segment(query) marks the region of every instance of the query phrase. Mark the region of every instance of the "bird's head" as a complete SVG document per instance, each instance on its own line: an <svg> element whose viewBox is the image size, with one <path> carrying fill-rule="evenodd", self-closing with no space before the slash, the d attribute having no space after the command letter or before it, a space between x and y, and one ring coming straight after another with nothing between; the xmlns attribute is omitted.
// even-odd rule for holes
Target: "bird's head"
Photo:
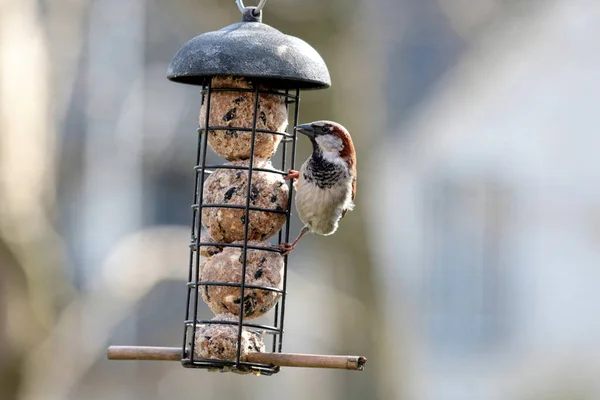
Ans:
<svg viewBox="0 0 600 400"><path fill-rule="evenodd" d="M331 159L341 158L347 163L349 168L353 168L355 161L355 151L351 137L347 129L338 123L330 121L316 121L311 123L296 126L296 132L306 135L312 142L314 152L322 153L324 157Z"/></svg>

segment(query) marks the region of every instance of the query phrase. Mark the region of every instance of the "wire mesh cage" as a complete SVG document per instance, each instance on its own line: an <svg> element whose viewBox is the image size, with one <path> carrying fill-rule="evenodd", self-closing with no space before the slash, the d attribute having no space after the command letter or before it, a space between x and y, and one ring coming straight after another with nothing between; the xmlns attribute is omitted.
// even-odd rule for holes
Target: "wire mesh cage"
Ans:
<svg viewBox="0 0 600 400"><path fill-rule="evenodd" d="M193 203L187 302L182 362L186 367L255 372L268 375L278 372L278 367L243 360L244 334L272 336L270 351L282 352L287 282L287 256L282 256L283 268L279 287L253 284L248 273L248 250L281 253L275 246L252 244L250 234L253 214L262 213L267 216L278 214L284 217L284 226L276 234L278 243L288 242L293 189L291 181L286 182L287 198L284 204L269 208L256 206L270 201L259 201L266 196L274 198L274 193L258 189L254 182L258 173L279 175L280 179L295 165L296 137L294 128L298 124L300 89L329 87L329 76L324 63L316 51L300 40L283 34L260 22L260 14L250 7L243 10L244 21L222 29L216 35L212 33L201 35L187 43L174 58L170 68L169 79L185 83L201 85L203 114L200 121L197 159L195 169L196 176ZM240 250L241 273L235 275L240 278L209 282L203 278L201 249L208 248L235 248ZM213 241L202 241L202 230L207 224L204 210L211 208L221 213L225 210L240 210L233 216L240 217L242 232L237 228L237 241L232 242L233 235L227 235L229 240ZM212 202L206 199L206 177L218 170L235 170L236 175L247 174L244 195L232 201L230 193L240 187L231 187L222 201ZM203 288L208 293L208 287L222 287L239 289L238 296L232 295L232 290L227 291L237 306L222 307L237 318L204 320L198 319L199 307L206 307L199 292ZM245 141L239 137L243 132L250 141L246 153L233 155L241 162L215 165L207 164L207 148L218 146L217 139L211 147L208 136L224 138L230 147L234 140ZM274 320L271 326L248 322L249 309L256 307L256 299L262 291L274 293L278 300L274 305ZM256 154L257 136L262 134L277 136L272 141L280 154L280 168L257 166L256 160L263 160ZM285 105L286 120L291 120L287 130L267 129L267 113L274 111L261 105L261 99L274 99L274 103ZM231 333L235 333L235 358L231 359L231 349L220 354L229 353L228 359L202 358L198 336L202 335L207 347L214 346L212 342L222 340L216 346L231 345ZM251 113L246 113L246 121L233 117L238 114L236 105L241 102L252 102ZM237 329L215 328L211 331L220 333L220 339L206 335L210 325L230 326ZM221 113L215 116L215 101L228 101ZM235 80L227 77L243 77L247 87L240 87ZM237 94L226 98L217 98L220 93ZM217 87L212 83L219 78L224 82ZM261 239L274 231L261 232ZM227 148L225 156L232 154ZM223 332L230 334L225 340ZM262 311L268 311L269 303Z"/></svg>
<svg viewBox="0 0 600 400"><path fill-rule="evenodd" d="M287 108L293 110L293 126L297 125L299 89L295 89L293 95L286 91L259 90L261 80L254 80L252 89L246 89L252 93L254 99L252 128L233 126L214 126L209 123L211 96L216 91L238 92L245 89L228 88L212 88L209 80L203 92L203 104L207 105L204 127L198 128L199 136L197 165L195 166L196 180L194 195L188 283L187 308L186 312L183 359L183 366L206 368L219 368L254 369L264 374L271 374L279 371L277 367L241 361L242 326L264 334L272 335L272 352L282 351L286 294L287 256L283 256L282 288L248 284L246 275L248 250L252 249L270 252L280 252L276 247L258 246L249 244L248 235L251 211L257 212L281 214L285 216L285 227L277 233L278 244L289 241L290 210L293 188L289 182L288 209L276 208L263 208L252 205L252 178L256 171L284 176L289 169L293 169L295 159L296 137L294 133L281 132L256 128L260 93L284 97ZM196 357L196 341L194 336L199 324L229 324L238 326L236 361L218 360L209 360ZM238 130L251 132L251 147L248 165L207 165L208 135L219 130L226 131ZM242 269L240 282L218 282L201 280L200 271L200 249L204 247L232 247L241 249ZM202 212L198 211L205 208L225 208L243 210L243 243L211 242L202 242ZM237 322L218 320L198 320L198 309L202 301L199 291L200 286L219 286L240 288L239 314ZM215 169L232 169L247 173L245 204L215 203L203 202L206 175L213 173ZM280 300L275 304L274 321L271 326L254 324L243 319L250 302L245 299L249 296L248 289L273 292L280 295ZM254 166L254 156L255 138L257 133L284 136L281 145L281 169L258 168Z"/></svg>

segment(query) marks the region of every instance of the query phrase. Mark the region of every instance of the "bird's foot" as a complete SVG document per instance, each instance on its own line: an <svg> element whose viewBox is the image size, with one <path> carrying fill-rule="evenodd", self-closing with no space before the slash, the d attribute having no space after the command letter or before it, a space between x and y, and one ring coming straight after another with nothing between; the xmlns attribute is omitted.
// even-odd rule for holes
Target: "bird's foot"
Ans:
<svg viewBox="0 0 600 400"><path fill-rule="evenodd" d="M280 251L281 251L281 255L284 256L288 255L294 248L294 245L290 243L284 243L274 246L274 248Z"/></svg>
<svg viewBox="0 0 600 400"><path fill-rule="evenodd" d="M295 170L291 169L289 171L288 169L288 174L284 176L283 177L284 180L294 179L298 179L299 177L299 172Z"/></svg>
<svg viewBox="0 0 600 400"><path fill-rule="evenodd" d="M274 247L282 252L282 256L285 256L289 254L295 247L298 243L301 238L308 232L309 232L309 228L308 226L304 226L301 231L297 238L291 243L284 243L274 246Z"/></svg>

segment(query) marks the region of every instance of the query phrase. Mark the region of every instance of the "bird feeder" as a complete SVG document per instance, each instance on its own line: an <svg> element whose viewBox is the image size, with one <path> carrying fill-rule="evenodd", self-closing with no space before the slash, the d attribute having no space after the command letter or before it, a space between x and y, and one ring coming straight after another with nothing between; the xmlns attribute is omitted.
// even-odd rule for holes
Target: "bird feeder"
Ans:
<svg viewBox="0 0 600 400"><path fill-rule="evenodd" d="M288 257L269 241L288 242L293 185L283 178L295 165L296 135L294 128L298 122L300 94L302 90L329 88L331 82L327 66L316 50L300 39L287 35L261 22L264 0L256 7L246 7L238 0L242 21L191 39L176 53L168 69L168 79L174 82L200 86L202 95L192 211L191 237L183 345L175 348L124 346L111 346L108 351L108 359L131 360L178 360L184 367L269 375L277 373L281 366L336 368L362 370L366 361L365 357L298 354L282 353L287 291ZM206 162L208 147L227 162L211 166ZM211 320L199 320L199 308L208 306L217 315ZM275 319L271 325L259 324L254 320L272 311ZM282 155L279 169L272 165L271 158L277 151Z"/></svg>

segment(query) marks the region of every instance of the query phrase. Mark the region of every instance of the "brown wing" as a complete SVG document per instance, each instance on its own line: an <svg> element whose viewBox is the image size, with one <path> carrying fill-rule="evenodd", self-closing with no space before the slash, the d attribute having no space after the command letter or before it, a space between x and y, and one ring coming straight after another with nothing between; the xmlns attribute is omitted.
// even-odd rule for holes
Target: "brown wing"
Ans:
<svg viewBox="0 0 600 400"><path fill-rule="evenodd" d="M352 186L352 201L354 201L356 194L356 155L354 146L351 137L349 133L344 127L339 124L332 122L330 122L335 128L332 133L339 137L342 141L343 145L343 148L339 155L347 161L350 172L353 177ZM342 211L342 219L349 210L346 209Z"/></svg>

